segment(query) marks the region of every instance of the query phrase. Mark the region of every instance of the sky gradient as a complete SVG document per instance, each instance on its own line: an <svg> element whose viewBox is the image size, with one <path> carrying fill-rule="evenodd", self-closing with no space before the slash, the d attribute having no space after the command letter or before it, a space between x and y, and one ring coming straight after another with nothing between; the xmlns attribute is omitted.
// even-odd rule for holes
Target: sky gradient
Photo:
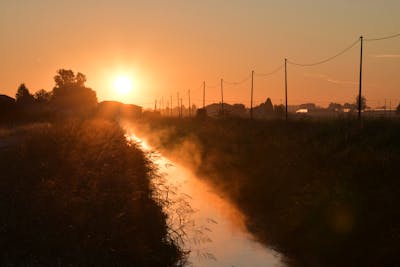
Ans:
<svg viewBox="0 0 400 267"><path fill-rule="evenodd" d="M0 0L0 94L14 95L19 84L24 82L32 93L42 88L50 91L54 85L53 77L58 69L65 68L84 73L88 79L87 85L96 90L99 100L117 100L152 108L155 98L169 100L172 94L174 106L178 91L186 104L188 88L192 93L192 102L201 105L203 79L207 83L206 98L207 103L220 101L219 80L239 81L249 76L252 69L257 73L268 73L283 63L284 58L301 63L315 62L333 55L357 40L362 33L367 39L400 33L400 0L281 0L277 1L259 0L145 1L122 0L100 1ZM288 67L289 104L313 102L326 107L330 102L353 102L358 91L359 45L333 61L320 66L305 68L292 66ZM365 44L364 93L370 106L383 105L385 100L397 106L400 100L400 38ZM264 78L256 75L254 91L257 104L270 97L275 105L284 101L283 71ZM225 84L225 100L230 103L239 102L250 105L250 81L236 86ZM119 73L131 76L135 85L134 91L126 96L118 95L111 84Z"/></svg>

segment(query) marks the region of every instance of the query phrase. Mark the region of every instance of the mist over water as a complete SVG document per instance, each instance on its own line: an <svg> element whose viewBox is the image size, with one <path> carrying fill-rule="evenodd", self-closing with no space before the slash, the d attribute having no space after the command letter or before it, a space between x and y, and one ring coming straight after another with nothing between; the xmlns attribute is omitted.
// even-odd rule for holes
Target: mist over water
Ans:
<svg viewBox="0 0 400 267"><path fill-rule="evenodd" d="M226 199L222 197L209 185L197 177L188 169L170 160L159 153L153 151L149 145L129 131L128 139L141 143L142 148L149 154L150 158L157 167L159 176L154 183L159 192L161 198L167 199L165 208L169 218L169 223L175 234L179 234L181 239L181 245L190 252L189 259L190 264L194 266L209 266L213 267L232 266L284 266L278 253L258 243L245 227L245 216Z"/></svg>

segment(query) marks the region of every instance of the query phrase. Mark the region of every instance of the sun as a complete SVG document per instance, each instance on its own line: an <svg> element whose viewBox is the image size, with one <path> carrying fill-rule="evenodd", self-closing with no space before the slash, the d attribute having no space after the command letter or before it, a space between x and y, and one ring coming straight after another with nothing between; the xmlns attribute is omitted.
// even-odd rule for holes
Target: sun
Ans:
<svg viewBox="0 0 400 267"><path fill-rule="evenodd" d="M114 81L114 89L121 95L125 95L129 93L132 89L133 85L131 80L129 77L125 76L118 76Z"/></svg>

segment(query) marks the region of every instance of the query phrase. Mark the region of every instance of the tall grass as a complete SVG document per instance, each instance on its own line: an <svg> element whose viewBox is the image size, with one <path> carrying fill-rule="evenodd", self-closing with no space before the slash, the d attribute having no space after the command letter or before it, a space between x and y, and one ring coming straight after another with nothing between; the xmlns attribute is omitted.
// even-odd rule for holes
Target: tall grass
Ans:
<svg viewBox="0 0 400 267"><path fill-rule="evenodd" d="M134 143L128 144L120 127L116 124L110 122L95 120L80 121L76 120L51 125L45 124L3 131L9 137L14 137L14 142L0 152L0 236L0 266L171 266L180 265L183 261L183 253L167 236L166 214L162 212L162 207L153 198L153 190L150 184L152 166L143 153Z"/></svg>

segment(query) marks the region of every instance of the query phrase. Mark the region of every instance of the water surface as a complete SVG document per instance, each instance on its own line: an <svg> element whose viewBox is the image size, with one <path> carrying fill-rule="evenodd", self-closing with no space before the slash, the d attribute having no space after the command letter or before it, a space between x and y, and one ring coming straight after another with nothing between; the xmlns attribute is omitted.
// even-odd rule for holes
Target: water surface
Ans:
<svg viewBox="0 0 400 267"><path fill-rule="evenodd" d="M228 267L248 266L261 267L284 266L278 253L258 243L246 229L244 215L226 199L225 199L209 185L194 175L191 171L177 163L170 160L158 152L154 152L146 143L133 135L129 135L132 139L140 142L143 149L149 153L150 157L157 166L160 177L153 182L159 193L159 198L165 201L165 209L169 217L169 223L174 232L172 236L180 236L179 240L185 249L190 250L189 260L193 266Z"/></svg>

